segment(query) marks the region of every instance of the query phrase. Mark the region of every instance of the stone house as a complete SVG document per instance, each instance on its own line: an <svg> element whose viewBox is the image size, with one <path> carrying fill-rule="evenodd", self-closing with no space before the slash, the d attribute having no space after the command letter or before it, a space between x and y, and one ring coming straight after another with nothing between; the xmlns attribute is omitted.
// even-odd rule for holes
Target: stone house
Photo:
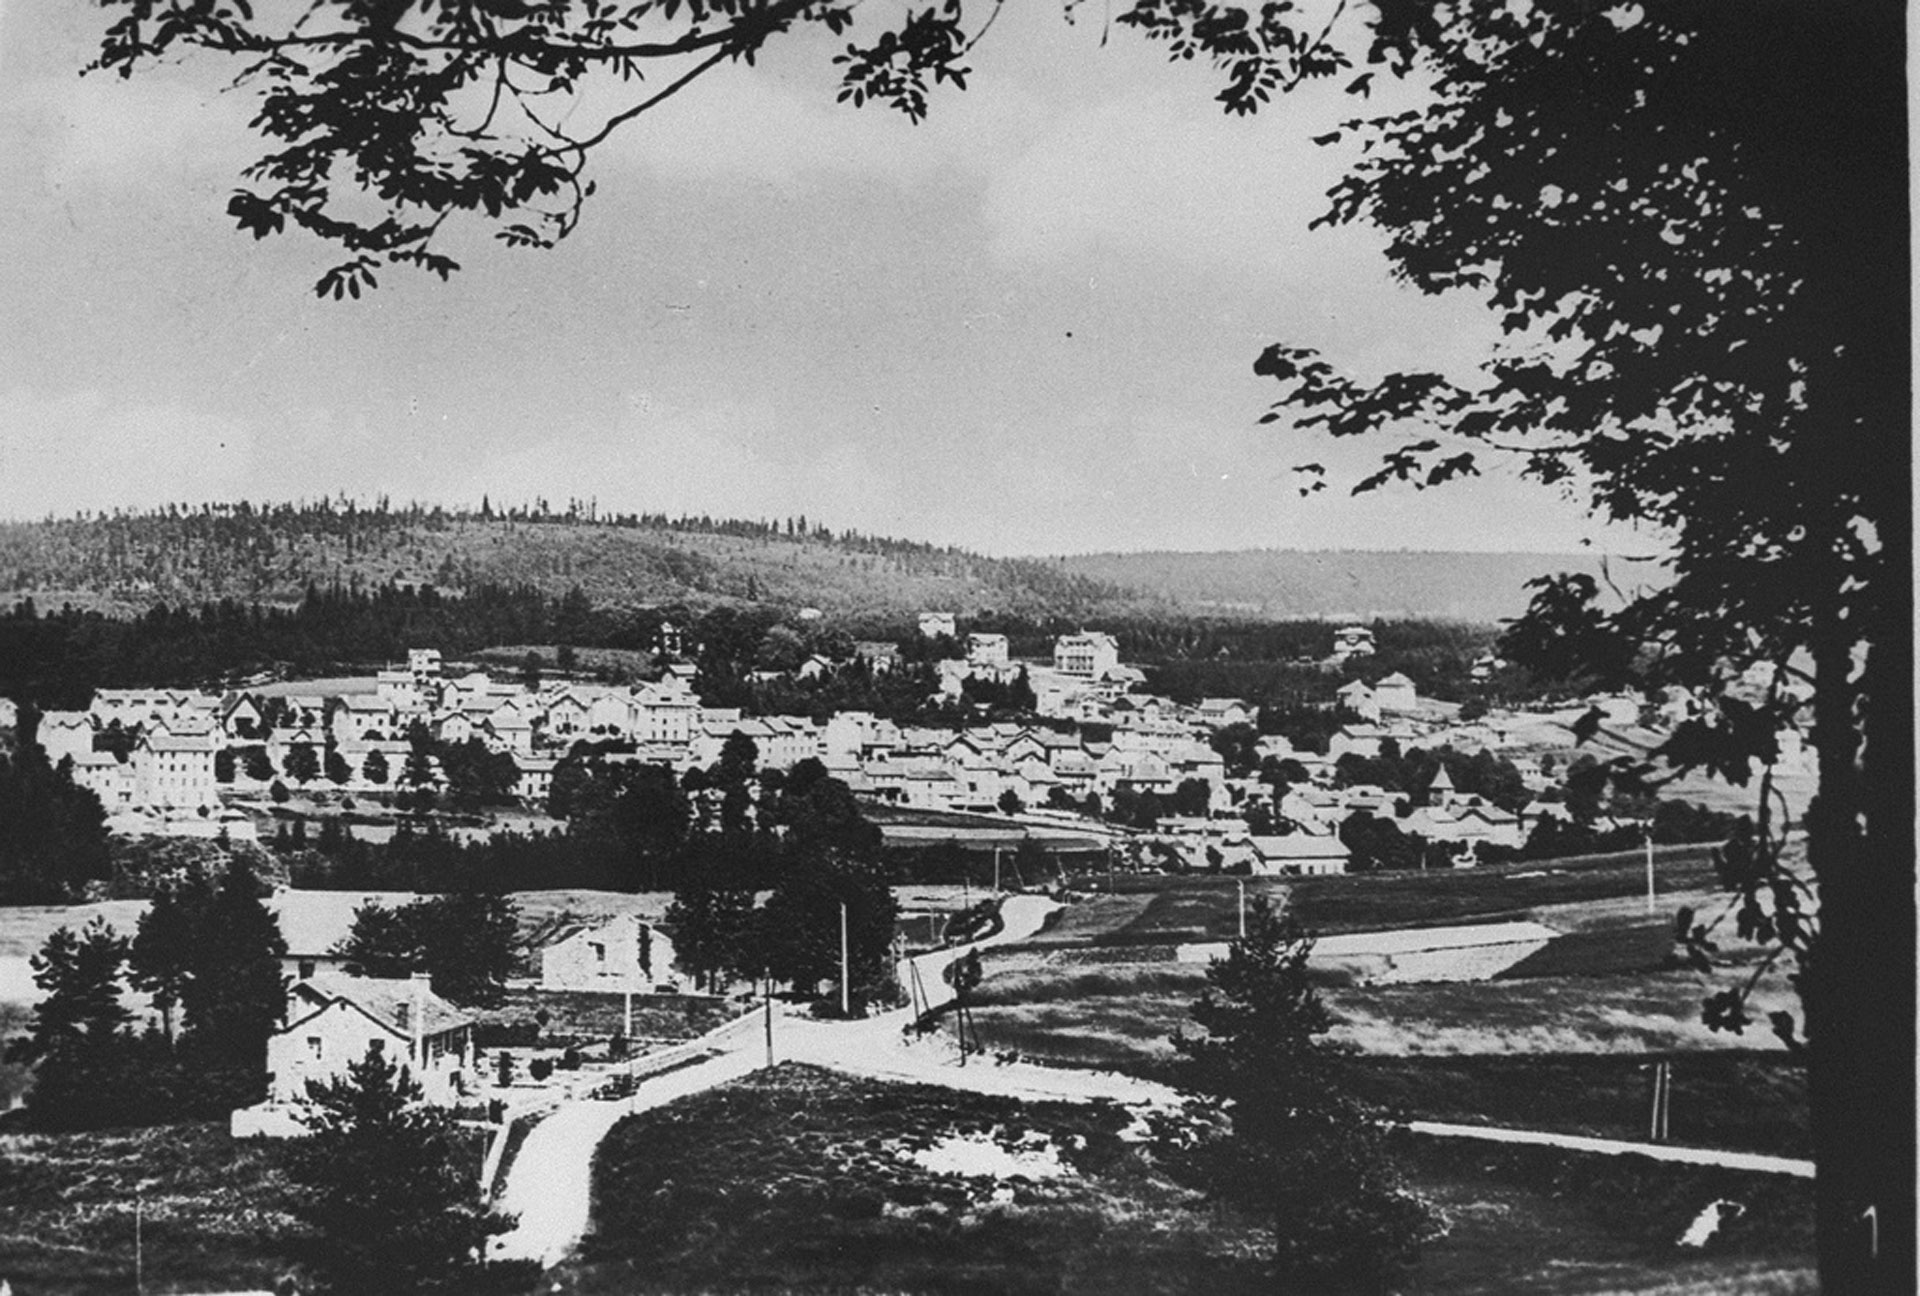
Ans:
<svg viewBox="0 0 1920 1296"><path fill-rule="evenodd" d="M541 985L543 990L650 993L658 989L677 991L680 980L673 944L664 932L632 914L621 914L593 925L563 929L541 952Z"/></svg>

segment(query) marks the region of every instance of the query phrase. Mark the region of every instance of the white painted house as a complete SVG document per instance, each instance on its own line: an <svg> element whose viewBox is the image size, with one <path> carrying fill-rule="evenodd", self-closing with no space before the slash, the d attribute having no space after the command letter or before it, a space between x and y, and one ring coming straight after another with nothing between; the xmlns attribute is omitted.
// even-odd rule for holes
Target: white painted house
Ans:
<svg viewBox="0 0 1920 1296"><path fill-rule="evenodd" d="M597 991L647 993L661 987L678 989L679 977L672 942L664 932L631 914L621 914L592 926L578 927L564 933L541 950L542 989L553 991Z"/></svg>
<svg viewBox="0 0 1920 1296"><path fill-rule="evenodd" d="M364 978L326 972L291 983L283 1023L268 1040L269 1105L295 1105L306 1101L308 1081L323 1082L344 1077L350 1065L364 1058L370 1050L381 1052L403 1064L431 1103L450 1104L475 1085L471 1016L433 993L426 973L403 979Z"/></svg>

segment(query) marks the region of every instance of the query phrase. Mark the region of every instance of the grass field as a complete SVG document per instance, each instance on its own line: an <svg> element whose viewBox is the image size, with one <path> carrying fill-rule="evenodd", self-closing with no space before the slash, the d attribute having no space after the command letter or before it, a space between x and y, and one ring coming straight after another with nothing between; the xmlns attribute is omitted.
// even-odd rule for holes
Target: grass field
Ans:
<svg viewBox="0 0 1920 1296"><path fill-rule="evenodd" d="M1038 1104L848 1078L786 1065L735 1085L632 1118L615 1129L596 1163L596 1230L582 1259L552 1274L561 1289L593 1293L844 1291L1007 1293L1234 1293L1272 1290L1262 1271L1266 1240L1261 1223L1174 1180L1146 1146L1119 1138L1127 1118L1110 1108ZM1805 1184L1554 1152L1533 1156L1408 1138L1402 1148L1412 1185L1440 1209L1447 1231L1397 1289L1406 1294L1515 1291L1552 1293L1651 1292L1683 1280L1726 1292L1804 1291L1811 1258L1803 1221L1810 1213ZM996 1180L915 1164L914 1154L947 1147L955 1135L971 1135L1001 1147L1051 1147L1063 1174ZM1702 1206L1719 1195L1743 1202L1748 1214L1698 1257L1677 1251L1673 1242Z"/></svg>
<svg viewBox="0 0 1920 1296"><path fill-rule="evenodd" d="M1663 1053L1771 1047L1773 1039L1764 1026L1739 1036L1709 1031L1700 1021L1701 1002L1720 982L1683 970L1634 975L1532 976L1496 981L1364 986L1326 985L1322 991L1336 1023L1329 1040L1372 1056L1546 1053ZM1164 1038L1188 1020L1187 1009L1205 977L1203 965L1155 964L1107 965L1090 976L1075 968L1045 968L997 976L990 961L976 1016L983 1036L992 1047L1061 1063L1130 1069L1158 1066L1170 1055ZM1777 975L1767 978L1753 1000L1757 1013L1798 1007L1792 992Z"/></svg>
<svg viewBox="0 0 1920 1296"><path fill-rule="evenodd" d="M268 1141L236 1142L216 1123L82 1134L0 1136L0 1272L22 1294L134 1292L136 1189L140 1204L146 1292L269 1289L292 1260L278 1239L292 1223L285 1209L287 1188L278 1166L285 1145Z"/></svg>

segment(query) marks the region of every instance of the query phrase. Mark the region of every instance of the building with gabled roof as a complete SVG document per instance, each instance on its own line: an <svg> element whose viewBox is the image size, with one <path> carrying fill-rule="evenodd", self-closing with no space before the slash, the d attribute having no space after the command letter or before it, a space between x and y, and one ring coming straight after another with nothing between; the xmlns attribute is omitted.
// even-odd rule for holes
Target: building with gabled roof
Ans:
<svg viewBox="0 0 1920 1296"><path fill-rule="evenodd" d="M35 738L50 765L57 767L63 758L72 757L77 763L83 754L93 753L96 725L92 714L80 711L47 711L42 714Z"/></svg>
<svg viewBox="0 0 1920 1296"><path fill-rule="evenodd" d="M192 808L218 805L218 791L214 773L215 740L210 733L173 734L161 727L144 734L133 750L129 764L132 772L132 803L142 806Z"/></svg>
<svg viewBox="0 0 1920 1296"><path fill-rule="evenodd" d="M1054 648L1054 669L1063 674L1080 679L1103 679L1119 667L1119 647L1115 637L1104 632L1083 630L1074 634L1058 636Z"/></svg>
<svg viewBox="0 0 1920 1296"><path fill-rule="evenodd" d="M680 984L673 943L664 931L626 912L595 923L573 922L556 929L540 951L541 985L544 990L647 993L657 991L676 992Z"/></svg>
<svg viewBox="0 0 1920 1296"><path fill-rule="evenodd" d="M1257 875L1284 875L1317 876L1342 874L1346 872L1351 852L1337 835L1296 832L1283 835L1249 837L1252 848L1251 869Z"/></svg>
<svg viewBox="0 0 1920 1296"><path fill-rule="evenodd" d="M1401 713L1416 711L1420 708L1416 687L1413 680L1401 672L1394 672L1380 680L1374 687L1374 698L1381 711Z"/></svg>
<svg viewBox="0 0 1920 1296"><path fill-rule="evenodd" d="M429 1103L450 1104L474 1086L472 1031L474 1017L433 993L426 973L403 979L356 977L335 973L321 973L295 980L288 989L285 1016L267 1044L269 1104L298 1104L306 1101L308 1081L323 1083L345 1077L348 1067L374 1050L404 1064Z"/></svg>

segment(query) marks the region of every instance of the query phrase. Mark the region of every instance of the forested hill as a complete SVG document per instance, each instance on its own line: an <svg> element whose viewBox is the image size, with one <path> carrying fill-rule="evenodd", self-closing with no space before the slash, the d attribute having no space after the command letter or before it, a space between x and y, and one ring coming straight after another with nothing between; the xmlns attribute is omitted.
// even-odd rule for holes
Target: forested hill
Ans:
<svg viewBox="0 0 1920 1296"><path fill-rule="evenodd" d="M757 521L651 515L597 516L582 508L461 511L381 504L218 505L0 525L0 600L32 597L40 607L75 606L120 615L221 600L292 606L312 587L370 591L390 584L431 586L445 593L530 586L555 597L579 588L595 606L681 604L694 608L746 602L815 607L837 615L896 614L926 609L1074 618L1154 613L1163 603L1066 570L1055 560L992 559L954 548L828 530L803 518Z"/></svg>
<svg viewBox="0 0 1920 1296"><path fill-rule="evenodd" d="M654 515L599 515L584 507L457 510L382 502L369 506L344 502L212 505L0 525L0 607L28 597L48 611L67 603L117 616L218 601L294 607L310 588L369 592L389 586L428 586L447 594L531 588L555 598L579 589L596 608L677 604L694 610L725 604L813 606L838 617L896 617L927 609L1041 620L1095 622L1209 615L1248 620L1383 615L1490 621L1515 615L1525 607L1524 581L1548 571L1600 569L1597 558L1567 555L1276 551L1105 554L1067 558L995 559L950 547L830 530L804 518L757 521ZM1649 581L1652 569L1640 563L1630 579ZM1629 583L1616 562L1614 580Z"/></svg>
<svg viewBox="0 0 1920 1296"><path fill-rule="evenodd" d="M1066 558L1064 571L1095 581L1127 587L1145 595L1181 603L1189 612L1248 618L1414 616L1489 622L1518 615L1527 605L1526 581L1554 572L1587 572L1606 585L1607 576L1621 588L1665 582L1652 562L1611 559L1603 576L1601 557L1581 554L1359 551L1248 550L1198 553L1172 552L1104 553Z"/></svg>

